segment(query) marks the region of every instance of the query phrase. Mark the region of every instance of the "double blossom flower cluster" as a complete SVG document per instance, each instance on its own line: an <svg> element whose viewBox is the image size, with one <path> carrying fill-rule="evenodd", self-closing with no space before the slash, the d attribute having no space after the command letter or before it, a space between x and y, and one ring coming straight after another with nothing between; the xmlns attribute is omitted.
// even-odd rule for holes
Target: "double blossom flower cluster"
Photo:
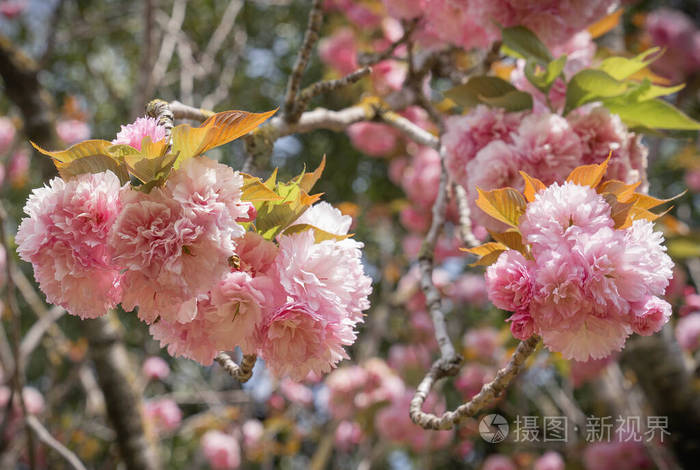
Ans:
<svg viewBox="0 0 700 470"><path fill-rule="evenodd" d="M361 259L363 245L347 236L352 220L324 201L312 205L290 224L307 228L270 239L254 231L258 211L252 202L242 200L244 176L227 166L200 155L184 160L178 168L171 171L164 184L145 192L127 183L123 185L113 172L85 173L66 180L56 177L47 186L33 191L24 209L28 216L21 222L16 239L21 258L33 264L36 278L47 300L82 318L95 318L120 304L125 311L138 310L138 318L150 325L150 333L174 356L184 356L209 365L219 351L240 347L245 354L259 354L276 375L287 375L301 381L309 372L324 373L348 356L343 347L355 343L355 327L368 307L372 281L364 274ZM140 148L142 138L148 136L155 142L164 138L164 130L152 120L143 119L123 129L114 142ZM317 228L330 236L315 237Z"/></svg>
<svg viewBox="0 0 700 470"><path fill-rule="evenodd" d="M511 224L511 229L495 236L498 241L468 251L483 255L483 264L493 263L487 268L486 279L489 298L497 307L514 313L509 319L513 335L521 341L538 334L550 350L562 353L565 358L581 361L603 358L621 349L630 334L650 335L660 330L671 316L671 305L661 299L672 275L673 262L666 253L661 232L655 232L651 220L659 217L647 210L664 202L633 191L637 185L628 185L616 180L600 183L608 162L575 169L564 184L555 183L547 187L526 175L525 197L512 188L481 193L477 204L499 220Z"/></svg>

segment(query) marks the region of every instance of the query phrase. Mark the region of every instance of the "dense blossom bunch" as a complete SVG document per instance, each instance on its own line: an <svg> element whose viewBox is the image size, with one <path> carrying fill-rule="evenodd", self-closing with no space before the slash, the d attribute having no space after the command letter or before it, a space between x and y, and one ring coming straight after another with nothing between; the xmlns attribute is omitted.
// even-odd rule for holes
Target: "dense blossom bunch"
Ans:
<svg viewBox="0 0 700 470"><path fill-rule="evenodd" d="M673 80L682 80L700 69L700 30L691 18L681 11L666 8L662 8L652 12L647 16L645 25L647 33L653 44L664 48L665 52L653 65L656 71Z"/></svg>
<svg viewBox="0 0 700 470"><path fill-rule="evenodd" d="M194 155L182 161L150 189L121 183L114 171L81 174L67 179L55 178L49 186L35 190L25 206L26 215L17 234L19 256L33 264L36 277L48 300L83 318L96 318L119 304L127 311L138 309L138 318L150 325L151 334L173 355L181 355L209 365L219 351L240 347L247 354L260 354L274 373L301 380L310 372L326 373L347 355L344 349L355 341L355 326L363 320L363 311L368 308L372 281L364 274L361 259L363 245L348 236L352 219L326 203L306 194L321 173L303 174L290 184L262 182L205 157ZM135 123L124 127L114 142L138 149L150 139L146 152L165 137L165 129L149 118L141 118ZM257 206L271 218L260 217L254 202L244 200L246 188L255 188ZM148 377L165 377L162 364L148 364ZM287 223L269 228L270 221L279 222L282 213ZM300 196L292 207L289 197L290 191Z"/></svg>
<svg viewBox="0 0 700 470"><path fill-rule="evenodd" d="M562 353L566 358L580 361L602 358L621 349L630 333L649 335L660 330L670 317L672 307L661 299L672 275L673 264L664 247L661 233L655 232L651 221L658 216L646 210L665 202L634 192L636 186L614 181L600 184L607 162L601 165L584 166L574 170L565 183L548 186L524 174L527 186L524 197L512 188L480 193L477 204L489 214L512 226L510 231L494 235L498 241L476 248L472 252L490 257L480 260L484 265L496 261L487 268L486 278L489 297L497 307L513 312L509 319L513 336L524 340L534 334L540 335L548 349Z"/></svg>
<svg viewBox="0 0 700 470"><path fill-rule="evenodd" d="M446 165L451 178L466 189L470 201L475 201L477 197L476 188L489 189L509 186L523 189L523 184L518 172L522 170L548 184L563 180L577 165L600 163L610 154L609 170L606 177L631 183L642 180L642 189L646 190L647 149L641 142L641 137L629 131L619 118L600 106L581 108L565 117L547 111L533 112L528 114L507 112L502 109L479 105L467 115L447 118L444 140L447 153ZM479 224L495 229L494 224L473 206L472 215Z"/></svg>

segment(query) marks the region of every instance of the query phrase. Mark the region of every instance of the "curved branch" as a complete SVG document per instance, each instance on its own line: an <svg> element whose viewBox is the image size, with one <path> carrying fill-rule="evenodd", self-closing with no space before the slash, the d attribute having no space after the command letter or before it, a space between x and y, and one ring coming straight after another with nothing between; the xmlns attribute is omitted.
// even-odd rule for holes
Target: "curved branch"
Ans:
<svg viewBox="0 0 700 470"><path fill-rule="evenodd" d="M247 382L252 376L252 372L257 360L257 356L254 354L244 354L240 365L236 364L234 360L229 355L224 352L220 352L215 359L225 371L235 379L242 383Z"/></svg>
<svg viewBox="0 0 700 470"><path fill-rule="evenodd" d="M411 402L409 411L412 421L425 429L441 430L453 428L463 418L473 416L481 410L492 403L499 395L507 389L519 372L525 361L534 351L539 341L539 337L534 336L519 344L507 365L497 373L494 380L484 385L479 393L466 403L462 404L453 411L448 411L439 416L431 413L427 413L422 410L422 406L434 383L441 378L454 374L455 360L447 361L442 358L435 362L428 373L420 383Z"/></svg>

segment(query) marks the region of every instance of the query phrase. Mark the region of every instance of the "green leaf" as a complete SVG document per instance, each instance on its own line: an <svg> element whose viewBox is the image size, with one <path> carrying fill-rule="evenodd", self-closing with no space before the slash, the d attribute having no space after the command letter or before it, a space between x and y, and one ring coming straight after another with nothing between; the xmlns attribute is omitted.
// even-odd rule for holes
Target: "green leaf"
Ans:
<svg viewBox="0 0 700 470"><path fill-rule="evenodd" d="M567 86L564 114L566 114L572 110L587 103L600 100L604 98L610 98L622 95L628 89L628 84L619 81L602 70L586 69L579 72L572 77Z"/></svg>
<svg viewBox="0 0 700 470"><path fill-rule="evenodd" d="M526 77L530 82L534 86L544 93L548 93L555 80L561 75L566 64L567 58L566 54L547 64L546 67L539 66L536 62L530 61L527 62L524 70Z"/></svg>
<svg viewBox="0 0 700 470"><path fill-rule="evenodd" d="M532 98L526 93L520 91L508 82L500 78L491 76L474 76L465 84L457 86L445 92L445 96L451 99L463 107L473 107L479 104L486 104L490 106L501 107L512 111L519 110L528 109L532 107Z"/></svg>
<svg viewBox="0 0 700 470"><path fill-rule="evenodd" d="M644 79L638 86L629 92L631 102L632 101L644 101L673 94L679 91L685 87L685 84L667 87L653 85L649 79Z"/></svg>
<svg viewBox="0 0 700 470"><path fill-rule="evenodd" d="M111 157L106 155L91 155L70 161L66 163L55 161L60 177L66 180L84 173L100 173L109 170L113 172L119 179L122 185L129 181L129 175L127 171L126 166L120 163Z"/></svg>
<svg viewBox="0 0 700 470"><path fill-rule="evenodd" d="M632 58L618 57L610 57L604 60L598 67L598 69L605 72L617 80L622 80L643 69L660 57L661 53L650 58L648 58L660 50L657 46L645 51L638 55Z"/></svg>
<svg viewBox="0 0 700 470"><path fill-rule="evenodd" d="M352 235L340 235L331 233L309 224L295 224L290 226L283 232L285 235L289 235L302 232L309 229L314 231L314 236L317 243L322 241L329 240L341 240L349 238Z"/></svg>
<svg viewBox="0 0 700 470"><path fill-rule="evenodd" d="M603 104L608 108L610 112L619 115L623 122L630 127L645 127L653 129L694 130L700 130L700 123L694 120L670 104L660 99L653 99L639 102L625 103L620 103L619 100L603 101Z"/></svg>
<svg viewBox="0 0 700 470"><path fill-rule="evenodd" d="M545 65L552 61L552 57L548 49L537 37L532 31L522 26L516 26L502 29L502 36L503 52L508 55L518 58L523 58L529 60L533 60L541 65Z"/></svg>
<svg viewBox="0 0 700 470"><path fill-rule="evenodd" d="M533 96L526 92L518 90L515 90L507 93L501 96L491 98L480 96L481 101L493 107L503 108L507 111L515 112L532 109L533 105Z"/></svg>

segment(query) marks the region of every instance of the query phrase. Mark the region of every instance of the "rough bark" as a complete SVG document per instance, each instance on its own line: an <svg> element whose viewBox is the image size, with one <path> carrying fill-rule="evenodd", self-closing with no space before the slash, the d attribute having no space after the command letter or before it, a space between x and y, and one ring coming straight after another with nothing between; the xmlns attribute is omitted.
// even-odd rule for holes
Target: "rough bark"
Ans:
<svg viewBox="0 0 700 470"><path fill-rule="evenodd" d="M127 469L132 470L157 470L161 468L155 446L145 437L141 399L138 391L136 369L130 362L122 340L118 321L112 312L102 318L84 321L84 328L90 344L90 354L95 366L100 387L103 391L108 415L116 434L117 444Z"/></svg>
<svg viewBox="0 0 700 470"><path fill-rule="evenodd" d="M693 373L685 366L682 351L667 327L662 334L645 337L639 336L630 340L623 353L621 362L625 368L633 371L653 410L653 415L668 416L668 430L671 434L667 437L673 448L678 460L683 468L695 468L700 460L700 394L693 382Z"/></svg>

